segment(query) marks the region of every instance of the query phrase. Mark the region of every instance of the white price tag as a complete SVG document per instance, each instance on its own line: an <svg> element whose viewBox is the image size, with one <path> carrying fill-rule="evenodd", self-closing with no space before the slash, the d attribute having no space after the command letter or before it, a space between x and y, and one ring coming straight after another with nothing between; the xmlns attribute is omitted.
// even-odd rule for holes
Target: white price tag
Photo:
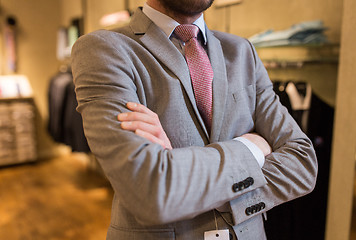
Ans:
<svg viewBox="0 0 356 240"><path fill-rule="evenodd" d="M229 240L229 230L216 230L212 231L209 231L204 233L204 240Z"/></svg>

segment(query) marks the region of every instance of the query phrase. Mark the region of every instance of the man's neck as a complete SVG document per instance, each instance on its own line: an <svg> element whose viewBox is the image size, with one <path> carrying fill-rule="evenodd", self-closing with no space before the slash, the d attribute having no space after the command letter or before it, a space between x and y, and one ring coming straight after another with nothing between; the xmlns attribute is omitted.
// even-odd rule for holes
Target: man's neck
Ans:
<svg viewBox="0 0 356 240"><path fill-rule="evenodd" d="M180 14L177 13L169 10L162 5L159 1L151 0L147 0L147 4L151 7L160 12L170 17L178 22L178 23L183 24L191 24L197 20L201 15L203 13L199 13L197 14L192 16L188 16Z"/></svg>

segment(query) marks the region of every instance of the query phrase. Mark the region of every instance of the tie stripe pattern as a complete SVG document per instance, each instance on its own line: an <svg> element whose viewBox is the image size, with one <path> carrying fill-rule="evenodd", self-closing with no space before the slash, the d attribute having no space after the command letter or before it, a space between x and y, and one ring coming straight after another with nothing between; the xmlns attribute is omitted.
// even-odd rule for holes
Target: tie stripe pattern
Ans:
<svg viewBox="0 0 356 240"><path fill-rule="evenodd" d="M208 57L205 51L198 41L197 37L199 30L198 26L187 24L183 24L176 27L174 32L185 44L185 56L189 69L197 106L202 116L207 127L210 131L212 119L212 91L213 71Z"/></svg>

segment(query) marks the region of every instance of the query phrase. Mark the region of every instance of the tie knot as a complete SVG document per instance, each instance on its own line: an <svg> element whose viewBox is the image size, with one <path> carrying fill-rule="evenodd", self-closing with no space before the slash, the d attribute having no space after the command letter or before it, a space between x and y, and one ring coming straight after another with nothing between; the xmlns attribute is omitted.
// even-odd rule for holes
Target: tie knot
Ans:
<svg viewBox="0 0 356 240"><path fill-rule="evenodd" d="M197 26L190 24L182 24L178 26L177 26L174 31L175 33L182 41L186 42L193 38L196 38L199 31L199 29Z"/></svg>

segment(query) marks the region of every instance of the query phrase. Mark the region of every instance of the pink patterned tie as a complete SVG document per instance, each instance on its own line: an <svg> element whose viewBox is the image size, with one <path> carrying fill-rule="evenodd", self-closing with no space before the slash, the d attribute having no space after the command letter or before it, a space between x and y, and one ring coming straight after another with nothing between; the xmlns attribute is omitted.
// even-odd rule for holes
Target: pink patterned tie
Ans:
<svg viewBox="0 0 356 240"><path fill-rule="evenodd" d="M189 68L197 106L200 112L209 131L210 131L212 119L212 91L213 71L208 57L205 51L198 41L197 36L199 29L197 26L188 24L183 24L176 27L174 32L185 44L185 56Z"/></svg>

